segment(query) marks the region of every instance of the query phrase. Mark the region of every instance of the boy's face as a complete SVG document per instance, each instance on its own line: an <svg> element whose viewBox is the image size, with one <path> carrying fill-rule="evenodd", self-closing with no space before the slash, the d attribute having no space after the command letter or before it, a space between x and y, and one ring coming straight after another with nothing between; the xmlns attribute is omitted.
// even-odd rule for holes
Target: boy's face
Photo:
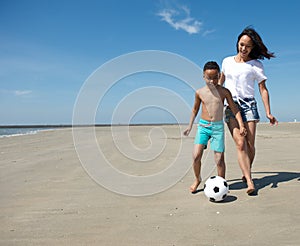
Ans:
<svg viewBox="0 0 300 246"><path fill-rule="evenodd" d="M203 76L204 80L206 81L207 85L215 85L215 87L218 83L219 77L220 75L217 69L208 69L204 71Z"/></svg>

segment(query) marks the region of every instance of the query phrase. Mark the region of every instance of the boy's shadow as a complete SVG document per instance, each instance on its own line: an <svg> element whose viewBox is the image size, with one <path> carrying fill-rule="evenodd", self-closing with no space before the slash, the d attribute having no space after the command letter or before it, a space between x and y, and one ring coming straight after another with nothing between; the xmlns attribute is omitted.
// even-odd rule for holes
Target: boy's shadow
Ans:
<svg viewBox="0 0 300 246"><path fill-rule="evenodd" d="M252 174L267 174L267 175L261 178L253 178L253 180L256 190L252 195L258 195L259 190L271 185L271 188L277 188L279 183L287 182L297 178L299 182L300 180L300 173L294 172L252 172ZM247 188L247 187L246 183L238 179L233 179L235 180L228 180L228 182L233 182L229 185L229 189L232 190L238 190ZM237 183L233 181L238 181Z"/></svg>

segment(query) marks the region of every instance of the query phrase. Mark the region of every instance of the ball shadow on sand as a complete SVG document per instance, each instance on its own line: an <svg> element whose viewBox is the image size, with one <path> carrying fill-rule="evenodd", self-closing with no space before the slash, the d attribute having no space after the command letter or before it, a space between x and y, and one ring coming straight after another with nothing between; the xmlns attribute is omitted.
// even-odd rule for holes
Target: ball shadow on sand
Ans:
<svg viewBox="0 0 300 246"><path fill-rule="evenodd" d="M232 195L227 195L224 200L218 202L210 201L213 203L229 203L234 201L237 200L237 197ZM192 192L192 194L196 194L200 192L204 192L204 191L203 187L202 189L198 189L194 192Z"/></svg>
<svg viewBox="0 0 300 246"><path fill-rule="evenodd" d="M224 200L216 202L214 202L212 203L221 204L233 202L237 200L237 197L232 195L227 195Z"/></svg>

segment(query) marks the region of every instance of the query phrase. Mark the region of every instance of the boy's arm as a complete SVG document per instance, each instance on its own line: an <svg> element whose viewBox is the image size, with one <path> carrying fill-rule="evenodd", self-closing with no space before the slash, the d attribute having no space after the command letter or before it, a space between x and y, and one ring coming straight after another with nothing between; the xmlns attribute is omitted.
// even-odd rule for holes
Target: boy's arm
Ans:
<svg viewBox="0 0 300 246"><path fill-rule="evenodd" d="M191 130L195 119L198 113L200 107L201 101L200 97L197 91L195 94L195 99L193 108L191 114L189 124L187 128L183 133L185 136L188 136Z"/></svg>
<svg viewBox="0 0 300 246"><path fill-rule="evenodd" d="M235 104L234 102L231 94L230 91L224 88L226 92L225 93L225 97L227 101L228 105L233 113L234 113L235 117L238 122L240 131L240 134L244 136L247 134L247 131L245 127L242 119L241 114L239 110Z"/></svg>

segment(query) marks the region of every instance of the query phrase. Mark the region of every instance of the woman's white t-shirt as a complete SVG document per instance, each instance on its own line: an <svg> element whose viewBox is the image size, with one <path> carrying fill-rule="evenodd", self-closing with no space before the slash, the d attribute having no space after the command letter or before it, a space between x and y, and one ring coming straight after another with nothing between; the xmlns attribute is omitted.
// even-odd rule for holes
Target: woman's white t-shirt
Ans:
<svg viewBox="0 0 300 246"><path fill-rule="evenodd" d="M225 82L224 86L229 89L232 94L234 100L241 98L241 99L250 98L255 98L255 82L259 83L267 79L266 75L264 73L264 68L262 63L258 60L252 60L243 63L239 63L235 61L234 56L231 56L224 59L222 63L222 71L225 76Z"/></svg>

